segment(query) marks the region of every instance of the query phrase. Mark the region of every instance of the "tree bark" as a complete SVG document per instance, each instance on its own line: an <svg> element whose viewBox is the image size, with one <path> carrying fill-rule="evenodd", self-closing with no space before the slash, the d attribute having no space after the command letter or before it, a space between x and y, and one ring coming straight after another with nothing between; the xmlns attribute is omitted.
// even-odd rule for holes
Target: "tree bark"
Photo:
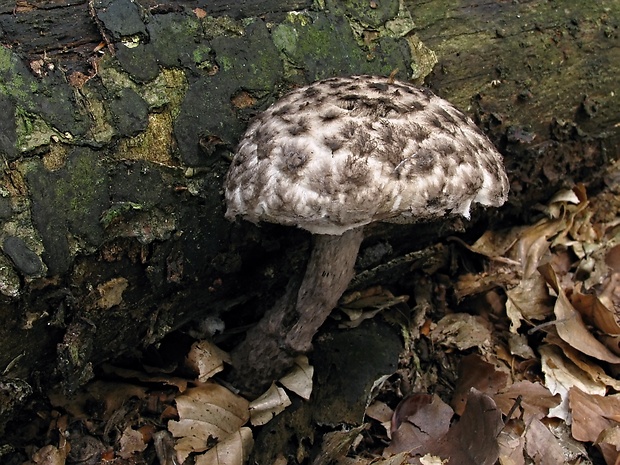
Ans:
<svg viewBox="0 0 620 465"><path fill-rule="evenodd" d="M253 321L281 295L289 277L304 268L310 235L285 228L228 223L223 216L221 186L231 152L250 118L292 87L329 76L362 73L387 75L398 68L397 78L426 83L475 118L504 153L512 185L510 204L486 220L497 224L530 215L529 207L548 198L560 187L583 181L596 190L606 165L617 158L620 144L617 81L620 53L618 30L620 7L616 1L554 2L525 2L385 1L368 5L351 1L212 1L160 3L148 0L36 1L0 6L0 151L4 171L0 175L0 349L0 431L35 391L59 384L71 392L92 378L98 364L113 357L136 354L188 322L220 317L230 328ZM358 272L423 247L464 226L460 223L369 228ZM468 227L480 227L481 212Z"/></svg>

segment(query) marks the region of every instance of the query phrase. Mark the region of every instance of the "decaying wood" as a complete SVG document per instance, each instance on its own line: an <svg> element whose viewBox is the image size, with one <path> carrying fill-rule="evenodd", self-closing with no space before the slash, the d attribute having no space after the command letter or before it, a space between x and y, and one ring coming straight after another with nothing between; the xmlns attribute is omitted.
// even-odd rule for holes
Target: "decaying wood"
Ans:
<svg viewBox="0 0 620 465"><path fill-rule="evenodd" d="M102 361L123 355L134 355L175 329L208 318L220 318L229 329L252 322L282 294L289 277L304 268L309 235L284 228L231 224L223 218L221 185L231 151L250 118L270 104L288 88L331 75L361 73L389 74L399 67L398 78L425 82L439 94L475 118L504 154L512 188L509 204L496 215L475 215L472 223L433 224L420 227L373 227L362 249L359 272L439 240L456 230L473 230L535 213L529 207L550 197L558 188L582 181L596 191L604 165L619 157L617 73L620 61L618 1L459 3L435 0L421 3L376 2L379 8L356 6L358 2L230 2L113 2L130 10L136 21L121 24L109 13L112 2L92 0L95 20L87 1L40 1L0 5L0 152L3 171L0 175L0 357L1 385L0 426L18 413L35 391L59 384L71 392L88 381ZM106 33L115 55L102 42Z"/></svg>

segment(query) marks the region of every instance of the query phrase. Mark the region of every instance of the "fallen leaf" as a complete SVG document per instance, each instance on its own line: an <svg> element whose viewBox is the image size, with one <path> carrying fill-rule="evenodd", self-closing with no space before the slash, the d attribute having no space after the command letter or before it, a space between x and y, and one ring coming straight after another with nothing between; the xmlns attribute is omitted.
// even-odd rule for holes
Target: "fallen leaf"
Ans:
<svg viewBox="0 0 620 465"><path fill-rule="evenodd" d="M516 260L521 263L523 278L528 279L535 273L543 258L548 253L550 246L550 238L556 234L563 227L563 219L554 220L544 219L538 223L529 227L524 231L512 250Z"/></svg>
<svg viewBox="0 0 620 465"><path fill-rule="evenodd" d="M558 440L548 428L539 419L534 419L528 424L525 435L526 445L526 452L536 465L556 465L565 463L565 457L561 446Z"/></svg>
<svg viewBox="0 0 620 465"><path fill-rule="evenodd" d="M498 231L488 230L483 233L471 246L461 242L465 247L474 252L485 256L489 258L504 257L517 241L522 233L528 228L526 227L514 227L507 229Z"/></svg>
<svg viewBox="0 0 620 465"><path fill-rule="evenodd" d="M612 388L620 392L620 380L615 377L608 375L601 366L589 357L575 349L552 332L549 332L545 338L544 341L550 344L558 346L566 357L585 373L595 382Z"/></svg>
<svg viewBox="0 0 620 465"><path fill-rule="evenodd" d="M506 427L498 436L499 456L499 463L502 465L525 465L525 455L524 457L525 440L524 436L513 431L506 431Z"/></svg>
<svg viewBox="0 0 620 465"><path fill-rule="evenodd" d="M366 427L366 425L361 425L357 427L340 431L335 431L327 433L323 436L323 441L321 445L321 449L319 453L312 463L315 465L321 465L335 463L340 463L346 456L349 451L353 446L362 432Z"/></svg>
<svg viewBox="0 0 620 465"><path fill-rule="evenodd" d="M573 436L578 440L582 441L595 442L602 431L613 426L617 426L620 421L620 394L610 395L606 396L602 395L589 394L576 387L570 389L569 398L570 406L573 417L572 430Z"/></svg>
<svg viewBox="0 0 620 465"><path fill-rule="evenodd" d="M455 412L459 415L463 414L471 388L474 388L479 391L493 396L498 391L506 386L508 379L508 374L504 371L500 370L497 366L482 359L481 355L475 354L469 354L459 361L457 383L451 401L451 405Z"/></svg>
<svg viewBox="0 0 620 465"><path fill-rule="evenodd" d="M524 334L520 334L510 333L508 336L508 345L510 354L524 359L535 359L536 355L531 347L528 342L527 338Z"/></svg>
<svg viewBox="0 0 620 465"><path fill-rule="evenodd" d="M559 395L553 395L546 387L539 383L535 383L528 381L520 381L511 385L499 393L494 395L493 398L504 415L508 415L517 402L517 411L512 414L512 418L521 418L527 424L532 418L543 419L548 415L550 409L554 408L559 404L561 400Z"/></svg>
<svg viewBox="0 0 620 465"><path fill-rule="evenodd" d="M254 444L251 428L244 427L228 436L202 455L195 456L195 465L245 465Z"/></svg>
<svg viewBox="0 0 620 465"><path fill-rule="evenodd" d="M617 444L613 441L602 440L607 432L614 428L618 428L620 421L620 394L608 396L587 394L578 388L571 388L569 395L569 400L573 421L571 427L573 437L578 440L596 443L604 456L607 464L617 463L618 451Z"/></svg>
<svg viewBox="0 0 620 465"><path fill-rule="evenodd" d="M507 290L506 292L508 299L506 303L506 311L511 321L510 331L516 334L523 321L544 320L553 314L553 299L550 295L544 279L538 272L526 279L522 279L517 286Z"/></svg>
<svg viewBox="0 0 620 465"><path fill-rule="evenodd" d="M52 445L48 445L41 448L34 453L32 457L32 463L39 465L65 465L68 450L64 448L58 448Z"/></svg>
<svg viewBox="0 0 620 465"><path fill-rule="evenodd" d="M451 427L446 435L435 445L431 448L430 453L443 458L449 458L451 463L462 465L493 465L499 458L498 434L503 428L502 414L491 397L474 389L471 389L464 412L458 422Z"/></svg>
<svg viewBox="0 0 620 465"><path fill-rule="evenodd" d="M120 441L120 447L119 456L124 459L130 458L134 453L143 451L146 449L147 445L144 440L143 436L141 432L133 429L128 425L123 432Z"/></svg>
<svg viewBox="0 0 620 465"><path fill-rule="evenodd" d="M557 407L550 409L549 416L560 418L566 421L570 421L568 398L569 392L571 388L576 387L590 394L595 394L604 395L606 391L606 386L602 383L593 381L588 375L571 362L564 357L562 352L558 347L550 345L544 345L538 348L541 355L541 360L542 370L545 375L545 385L552 394L559 394L563 400Z"/></svg>
<svg viewBox="0 0 620 465"><path fill-rule="evenodd" d="M604 456L610 459L606 462L611 465L617 465L620 457L617 452L620 451L620 426L614 426L604 429L597 438L595 445L599 447L603 452Z"/></svg>
<svg viewBox="0 0 620 465"><path fill-rule="evenodd" d="M490 347L492 337L488 322L483 318L479 316L462 313L456 313L444 316L437 324L430 334L431 340L435 343L450 347L454 347L460 350L465 350L473 347L484 348Z"/></svg>
<svg viewBox="0 0 620 465"><path fill-rule="evenodd" d="M592 357L615 364L620 364L620 357L614 354L599 341L595 338L585 325L581 316L574 308L559 285L556 274L549 264L540 266L539 270L549 284L557 294L557 299L554 307L554 311L556 318L555 325L558 335L565 341L578 350Z"/></svg>
<svg viewBox="0 0 620 465"><path fill-rule="evenodd" d="M249 420L249 404L247 400L234 394L222 386L212 382L206 383L189 389L183 394L177 397L176 401L179 417L178 421L172 420L168 422L168 429L174 437L181 438L175 447L180 464L192 453L205 451L215 439L220 443L230 435L239 434L240 429Z"/></svg>
<svg viewBox="0 0 620 465"><path fill-rule="evenodd" d="M224 351L220 349L214 344L206 339L193 343L186 357L186 365L195 372L199 381L205 382L216 374L224 369L224 362L230 363L230 356Z"/></svg>
<svg viewBox="0 0 620 465"><path fill-rule="evenodd" d="M401 402L395 411L392 424L393 438L389 446L385 449L384 454L395 454L407 451L415 458L410 463L433 463L439 460L461 465L493 465L499 457L498 435L503 426L501 413L492 398L474 389L470 389L465 410L460 419L450 427L452 409L435 395L419 394L410 397Z"/></svg>
<svg viewBox="0 0 620 465"><path fill-rule="evenodd" d="M117 277L97 286L97 290L100 296L97 302L97 306L102 309L109 309L116 305L119 305L122 301L122 295L128 286L128 282L126 278L122 277Z"/></svg>
<svg viewBox="0 0 620 465"><path fill-rule="evenodd" d="M304 399L309 400L313 387L313 380L314 368L310 365L307 357L302 355L297 357L294 365L291 371L284 376L279 381L284 387L298 395Z"/></svg>
<svg viewBox="0 0 620 465"><path fill-rule="evenodd" d="M416 455L424 455L429 451L430 447L434 444L448 432L454 411L436 395L422 394L414 394L402 400L395 410L392 422L392 441L385 451L389 454L395 454L405 451L410 451Z"/></svg>
<svg viewBox="0 0 620 465"><path fill-rule="evenodd" d="M620 326L617 313L602 303L596 295L573 292L570 300L576 310L589 322L597 329L609 335L620 335Z"/></svg>
<svg viewBox="0 0 620 465"><path fill-rule="evenodd" d="M273 382L269 389L259 397L249 404L251 424L255 426L263 425L270 421L273 417L284 411L286 407L290 406L291 402L283 388L277 387Z"/></svg>

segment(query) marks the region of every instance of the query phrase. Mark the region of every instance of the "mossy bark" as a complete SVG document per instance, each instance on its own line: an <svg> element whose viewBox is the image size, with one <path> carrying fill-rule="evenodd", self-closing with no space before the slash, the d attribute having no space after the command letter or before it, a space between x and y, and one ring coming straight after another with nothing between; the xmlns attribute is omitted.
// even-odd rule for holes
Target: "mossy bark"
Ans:
<svg viewBox="0 0 620 465"><path fill-rule="evenodd" d="M618 92L615 88L620 60L619 29L620 7L616 1L497 3L475 4L463 1L398 2L314 1L177 2L153 6L149 1L99 0L92 2L35 2L0 8L0 152L4 169L0 175L0 384L0 426L15 415L35 392L59 383L70 392L89 380L102 360L137 353L186 323L221 317L230 328L252 321L282 293L288 277L303 269L308 255L309 234L284 228L229 224L223 217L221 186L230 154L251 116L267 107L288 88L328 76L367 73L387 75L398 68L397 78L425 82L477 120L505 154L512 184L510 203L492 220L498 222L529 215L529 207L569 183L584 182L597 189L604 165L619 158ZM368 230L367 250L380 238L389 251L359 263L365 268L428 244L459 227L454 223L415 227L379 227Z"/></svg>

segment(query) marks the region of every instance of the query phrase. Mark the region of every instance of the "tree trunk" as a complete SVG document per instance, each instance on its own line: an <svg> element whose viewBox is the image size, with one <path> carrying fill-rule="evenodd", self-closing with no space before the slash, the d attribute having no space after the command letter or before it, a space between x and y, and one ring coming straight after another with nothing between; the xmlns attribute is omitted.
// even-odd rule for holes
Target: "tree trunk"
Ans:
<svg viewBox="0 0 620 465"><path fill-rule="evenodd" d="M509 204L491 219L497 223L529 215L529 208L568 184L584 182L596 190L604 167L619 154L617 75L620 52L618 33L619 3L614 1L554 2L401 2L395 0L367 3L350 1L211 1L158 3L147 0L38 1L0 6L0 150L4 170L0 175L0 372L0 430L28 398L33 387L42 390L59 383L69 392L88 382L98 364L113 357L135 354L185 324L219 317L231 328L253 321L282 293L289 277L305 267L310 235L285 228L228 223L223 216L221 187L231 154L248 121L291 87L334 75L397 73L397 78L425 82L476 119L504 153L512 188ZM390 226L369 228L358 272L435 242L463 225L438 223L415 228ZM391 252L375 256L379 239Z"/></svg>

